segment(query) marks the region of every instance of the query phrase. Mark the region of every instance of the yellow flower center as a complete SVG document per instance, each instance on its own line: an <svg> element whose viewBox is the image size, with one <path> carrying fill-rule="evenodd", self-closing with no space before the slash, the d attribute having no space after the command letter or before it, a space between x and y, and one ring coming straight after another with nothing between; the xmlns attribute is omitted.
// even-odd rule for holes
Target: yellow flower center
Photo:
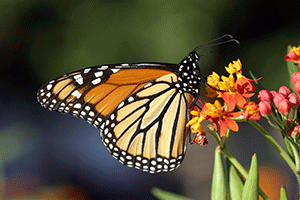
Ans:
<svg viewBox="0 0 300 200"><path fill-rule="evenodd" d="M214 104L208 103L206 104L208 109L205 113L207 115L214 118L217 117L222 117L224 114L222 109L221 104L217 99Z"/></svg>
<svg viewBox="0 0 300 200"><path fill-rule="evenodd" d="M234 77L231 73L229 76L230 77L223 76L221 77L222 81L222 82L219 83L221 91L222 90L226 90L230 92L230 94L232 94L236 92L235 88L234 90L235 79L234 81Z"/></svg>
<svg viewBox="0 0 300 200"><path fill-rule="evenodd" d="M249 102L246 108L246 111L248 111L249 115L256 116L256 115L259 111L259 108L255 109L253 107L253 103L251 102Z"/></svg>
<svg viewBox="0 0 300 200"><path fill-rule="evenodd" d="M220 78L218 74L214 72L212 74L208 76L207 80L207 84L210 85L210 86L215 88L218 89L218 85L220 81Z"/></svg>

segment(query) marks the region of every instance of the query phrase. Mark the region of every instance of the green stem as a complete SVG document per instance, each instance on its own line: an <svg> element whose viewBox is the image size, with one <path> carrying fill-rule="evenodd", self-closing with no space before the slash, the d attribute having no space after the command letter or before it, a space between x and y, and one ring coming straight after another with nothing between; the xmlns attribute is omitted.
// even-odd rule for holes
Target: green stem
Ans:
<svg viewBox="0 0 300 200"><path fill-rule="evenodd" d="M227 131L225 137L222 138L224 138L223 141L223 147L226 147L228 140L230 132L230 129L227 129Z"/></svg>
<svg viewBox="0 0 300 200"><path fill-rule="evenodd" d="M227 148L223 148L225 149L221 149L222 153L224 153L228 159L235 167L241 174L246 180L248 176L248 174L247 172L244 168L237 160L228 150ZM268 196L259 188L259 194L263 199L268 200L269 200Z"/></svg>
<svg viewBox="0 0 300 200"><path fill-rule="evenodd" d="M275 109L276 115L278 118L275 117L272 111L271 115L272 117L275 122L276 122L277 126L281 128L281 130L283 130L283 126L282 128L281 124L284 123L277 120L280 119L278 113L277 111L276 113L277 109L276 111Z"/></svg>
<svg viewBox="0 0 300 200"><path fill-rule="evenodd" d="M289 156L282 148L273 137L271 137L267 131L260 125L255 121L250 120L249 123L254 126L257 130L259 130L262 134L275 148L294 172L296 169L295 163L293 161Z"/></svg>
<svg viewBox="0 0 300 200"><path fill-rule="evenodd" d="M206 131L215 139L219 146L223 147L223 144L219 135L219 134L212 133L211 131Z"/></svg>
<svg viewBox="0 0 300 200"><path fill-rule="evenodd" d="M292 113L292 119L295 119L297 114L297 107L292 107L293 112Z"/></svg>
<svg viewBox="0 0 300 200"><path fill-rule="evenodd" d="M276 109L274 110L278 120L280 120L281 123L280 124L282 123L282 119L281 116L283 116L279 113L278 109Z"/></svg>
<svg viewBox="0 0 300 200"><path fill-rule="evenodd" d="M292 148L295 159L296 167L295 173L298 174L299 174L300 159L299 154L299 153L294 145L294 143L293 142L289 142L291 147Z"/></svg>
<svg viewBox="0 0 300 200"><path fill-rule="evenodd" d="M274 124L275 123L272 123L269 117L270 116L266 116L266 118L269 124L274 128L280 131L282 131L282 130L279 126ZM277 122L276 121L276 123L277 123Z"/></svg>
<svg viewBox="0 0 300 200"><path fill-rule="evenodd" d="M293 143L294 142L289 142L291 147L292 148L295 159L296 165L296 171L294 171L296 177L298 182L299 192L300 193L300 173L299 175L300 160L299 153ZM299 200L300 198L300 194L297 195L299 195Z"/></svg>

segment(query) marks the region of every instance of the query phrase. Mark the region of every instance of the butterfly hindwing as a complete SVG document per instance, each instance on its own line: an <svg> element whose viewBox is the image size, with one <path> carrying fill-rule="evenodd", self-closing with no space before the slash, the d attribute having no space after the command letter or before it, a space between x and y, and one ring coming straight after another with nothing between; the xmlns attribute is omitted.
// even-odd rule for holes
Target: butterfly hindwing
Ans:
<svg viewBox="0 0 300 200"><path fill-rule="evenodd" d="M103 133L102 138L104 143L113 156L122 163L130 167L134 167L151 173L163 171L171 171L178 167L182 161L184 157L186 145L187 131L185 127L187 120L187 114L188 107L193 101L194 97L187 93L183 93L175 86L177 83L177 78L175 74L168 74L149 83L126 99L120 103L118 107L113 111L102 125Z"/></svg>

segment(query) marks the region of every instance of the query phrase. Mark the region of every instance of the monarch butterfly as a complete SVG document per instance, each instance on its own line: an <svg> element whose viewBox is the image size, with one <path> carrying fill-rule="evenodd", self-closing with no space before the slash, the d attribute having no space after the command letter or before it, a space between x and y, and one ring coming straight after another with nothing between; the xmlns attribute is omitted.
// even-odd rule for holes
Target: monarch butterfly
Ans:
<svg viewBox="0 0 300 200"><path fill-rule="evenodd" d="M160 63L139 63L104 65L90 67L70 73L50 81L42 86L37 93L37 98L42 106L51 110L67 113L83 118L100 130L101 137L109 152L124 165L152 173L172 171L180 165L183 160L186 150L188 131L186 126L189 116L189 109L194 106L198 98L200 85L204 83L198 62L200 57L197 53L198 47L178 64Z"/></svg>

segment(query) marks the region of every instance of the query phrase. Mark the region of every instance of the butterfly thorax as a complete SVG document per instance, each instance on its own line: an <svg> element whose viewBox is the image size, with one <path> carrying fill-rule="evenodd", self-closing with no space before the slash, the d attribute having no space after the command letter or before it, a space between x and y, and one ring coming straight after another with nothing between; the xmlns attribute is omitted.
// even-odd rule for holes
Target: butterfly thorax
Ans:
<svg viewBox="0 0 300 200"><path fill-rule="evenodd" d="M201 74L199 64L198 66L199 56L196 52L191 52L190 54L181 61L179 65L179 69L178 80L181 81L182 85L183 91L186 92L193 94L195 97L198 93L199 89L200 86L203 82Z"/></svg>

